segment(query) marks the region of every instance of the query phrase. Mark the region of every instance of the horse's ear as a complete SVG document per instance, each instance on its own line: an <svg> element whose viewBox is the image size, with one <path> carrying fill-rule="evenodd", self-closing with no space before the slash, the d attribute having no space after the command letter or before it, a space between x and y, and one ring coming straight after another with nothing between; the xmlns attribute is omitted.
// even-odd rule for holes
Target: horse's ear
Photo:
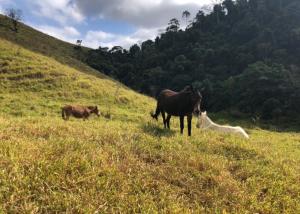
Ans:
<svg viewBox="0 0 300 214"><path fill-rule="evenodd" d="M189 85L189 86L192 92L195 93L195 92L194 88L192 84Z"/></svg>
<svg viewBox="0 0 300 214"><path fill-rule="evenodd" d="M98 106L95 106L95 109L98 110Z"/></svg>

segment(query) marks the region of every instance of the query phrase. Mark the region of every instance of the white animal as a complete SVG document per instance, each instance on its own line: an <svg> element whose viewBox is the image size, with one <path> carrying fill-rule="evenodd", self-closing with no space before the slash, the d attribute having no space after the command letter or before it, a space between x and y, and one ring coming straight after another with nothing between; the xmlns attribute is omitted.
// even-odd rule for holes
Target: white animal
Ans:
<svg viewBox="0 0 300 214"><path fill-rule="evenodd" d="M243 137L249 139L249 138L248 134L244 131L244 129L238 126L237 127L222 125L217 124L212 121L207 115L206 111L204 112L202 112L198 119L197 126L197 128L200 128L204 130L209 129L210 129L221 132L227 133L231 133L238 134Z"/></svg>

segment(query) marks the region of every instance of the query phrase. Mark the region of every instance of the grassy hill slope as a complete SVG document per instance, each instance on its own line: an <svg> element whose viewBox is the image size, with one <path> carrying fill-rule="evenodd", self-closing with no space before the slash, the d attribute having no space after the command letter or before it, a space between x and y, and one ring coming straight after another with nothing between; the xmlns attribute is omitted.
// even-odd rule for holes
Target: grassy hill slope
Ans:
<svg viewBox="0 0 300 214"><path fill-rule="evenodd" d="M29 50L52 58L56 60L61 63L66 64L83 72L94 73L94 69L91 68L83 63L79 59L83 59L86 54L90 49L85 47L81 47L80 51L74 49L75 45L60 40L48 35L42 33L22 23L18 23L18 33L14 32L11 28L12 27L11 20L7 17L0 14L0 37ZM97 75L102 75L99 71Z"/></svg>
<svg viewBox="0 0 300 214"><path fill-rule="evenodd" d="M101 106L103 111L107 111L113 107L128 109L138 114L137 109L140 109L140 113L144 111L150 99L140 95L105 77L95 72L90 74L79 71L59 63L54 60L24 49L0 38L0 54L1 104L2 112L19 116L37 115L50 116L58 114L62 105L70 103L96 104Z"/></svg>
<svg viewBox="0 0 300 214"><path fill-rule="evenodd" d="M262 130L246 123L251 139L247 141L235 136L218 134L213 132L196 130L193 123L192 138L187 137L186 129L184 135L179 134L177 118L172 120L172 131L163 130L161 122L157 123L150 119L149 112L155 108L154 100L136 93L121 86L118 91L119 84L93 72L87 72L72 68L53 59L23 48L4 39L0 40L0 212L9 213L135 213L183 213L198 212L221 213L296 213L300 211L300 188L298 184L300 177L300 137L298 133L280 133ZM92 117L86 121L72 119L66 122L61 119L60 107L67 103L98 104L103 113L111 111L112 119ZM219 120L222 124L229 121Z"/></svg>

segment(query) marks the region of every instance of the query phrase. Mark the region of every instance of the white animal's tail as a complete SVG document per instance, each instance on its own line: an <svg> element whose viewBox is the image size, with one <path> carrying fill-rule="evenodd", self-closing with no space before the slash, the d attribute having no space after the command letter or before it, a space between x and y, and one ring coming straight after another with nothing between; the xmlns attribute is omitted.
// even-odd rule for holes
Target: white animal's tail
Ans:
<svg viewBox="0 0 300 214"><path fill-rule="evenodd" d="M236 128L239 128L240 133L239 131L239 133L244 137L248 139L249 139L249 135L247 134L243 128L239 127Z"/></svg>

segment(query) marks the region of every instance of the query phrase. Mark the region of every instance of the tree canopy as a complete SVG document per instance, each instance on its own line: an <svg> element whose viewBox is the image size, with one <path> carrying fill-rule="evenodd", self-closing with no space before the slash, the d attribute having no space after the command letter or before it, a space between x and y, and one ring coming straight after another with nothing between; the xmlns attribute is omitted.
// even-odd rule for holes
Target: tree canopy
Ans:
<svg viewBox="0 0 300 214"><path fill-rule="evenodd" d="M179 91L184 85L192 83L202 89L204 99L203 108L210 111L231 110L236 110L242 113L260 115L266 119L282 116L291 116L300 113L300 4L300 0L226 0L213 6L210 14L200 10L196 15L190 27L185 30L181 30L179 21L175 18L171 19L165 31L153 41L148 40L139 45L135 44L127 51L119 47L115 48L108 52L100 49L90 51L87 61L91 66L119 80L130 87L141 92L154 96L163 88L170 88ZM188 17L188 13L184 13L183 17Z"/></svg>

